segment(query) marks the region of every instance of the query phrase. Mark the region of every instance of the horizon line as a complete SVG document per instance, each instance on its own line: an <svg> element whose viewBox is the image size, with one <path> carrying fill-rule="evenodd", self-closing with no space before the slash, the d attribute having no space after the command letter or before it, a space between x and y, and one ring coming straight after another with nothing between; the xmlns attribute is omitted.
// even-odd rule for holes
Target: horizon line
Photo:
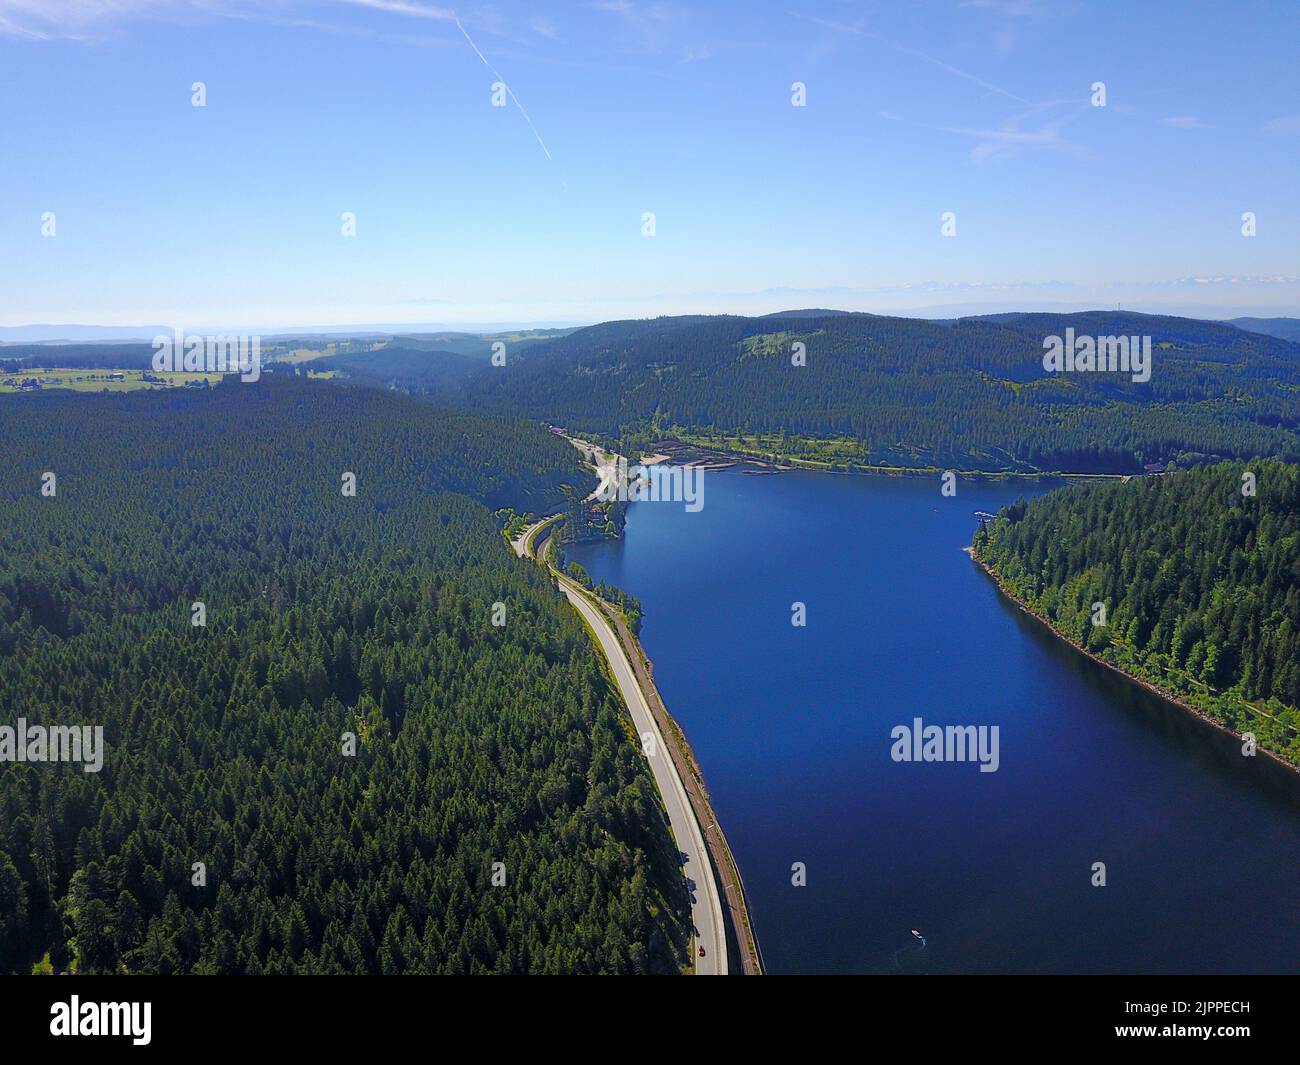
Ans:
<svg viewBox="0 0 1300 1065"><path fill-rule="evenodd" d="M819 312L827 315L866 316L921 320L951 320L1009 314L1060 314L1119 313L1225 323L1238 319L1300 319L1300 314L1258 314L1259 308L1216 309L1214 315L1179 313L1175 310L1147 310L1144 305L1130 308L1079 304L1061 310L1059 304L1024 304L1015 309L991 310L980 304L948 304L898 310L865 311L830 307L792 307L772 312L742 313L727 311L621 316L578 321L571 319L516 320L456 323L420 322L355 323L326 325L283 326L240 326L112 325L72 322L35 322L0 326L0 347L23 344L49 344L65 342L151 342L158 336L175 332L179 328L189 334L218 335L253 335L272 338L290 338L304 336L374 336L425 335L442 333L476 335L517 331L576 330L617 321L651 321L662 318L725 317L760 318ZM116 334L103 337L58 336L10 340L3 339L6 334L27 330L50 331L62 329ZM138 335L126 335L138 330Z"/></svg>

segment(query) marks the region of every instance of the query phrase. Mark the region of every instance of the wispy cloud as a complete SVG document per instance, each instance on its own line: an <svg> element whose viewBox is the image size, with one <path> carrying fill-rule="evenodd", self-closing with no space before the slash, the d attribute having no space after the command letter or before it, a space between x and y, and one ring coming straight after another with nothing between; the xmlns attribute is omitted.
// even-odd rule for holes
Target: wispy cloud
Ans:
<svg viewBox="0 0 1300 1065"><path fill-rule="evenodd" d="M1062 129L1086 111L1086 105L1077 105L1063 111L1068 105L1063 101L1044 101L994 127L946 126L935 127L941 132L974 138L977 142L971 150L971 161L983 162L998 156L1009 155L1026 148L1045 148L1080 157L1087 156L1087 148L1061 136Z"/></svg>
<svg viewBox="0 0 1300 1065"><path fill-rule="evenodd" d="M631 0L592 0L588 6L593 10L618 16L630 33L638 50L653 54L661 53L670 44L668 26L671 15L670 9L662 3L636 3Z"/></svg>
<svg viewBox="0 0 1300 1065"><path fill-rule="evenodd" d="M457 20L455 13L452 9L440 7L417 0L343 0L343 2L356 6L369 8L389 13L436 20L453 22Z"/></svg>
<svg viewBox="0 0 1300 1065"><path fill-rule="evenodd" d="M347 20L323 21L312 16L318 12L338 13L341 8L357 8L393 15L452 24L459 18L455 9L425 0L0 0L0 37L36 40L98 40L117 32L129 22L191 23L204 19L230 19L383 39L383 33ZM460 20L477 30L510 37L513 25L488 7ZM545 36L549 21L539 16L533 20L533 32ZM407 43L422 44L436 43L429 38L406 35Z"/></svg>
<svg viewBox="0 0 1300 1065"><path fill-rule="evenodd" d="M533 133L548 160L552 160L551 154L535 124L507 81L488 60L467 32L459 19L453 18L455 24L482 62L505 87L506 91Z"/></svg>
<svg viewBox="0 0 1300 1065"><path fill-rule="evenodd" d="M995 21L992 31L995 46L999 53L1006 54L1012 51L1026 28L1073 12L1074 4L1063 4L1055 0L962 0L957 7L984 11L993 16Z"/></svg>
<svg viewBox="0 0 1300 1065"><path fill-rule="evenodd" d="M326 6L301 0L0 0L0 36L38 40L91 41L106 38L132 22L153 22L190 23L204 19L225 18L283 26L374 36L367 28L320 21L300 14L309 8ZM455 19L452 10L416 0L339 0L346 5L390 13L447 21ZM337 2L327 7L337 9Z"/></svg>
<svg viewBox="0 0 1300 1065"><path fill-rule="evenodd" d="M481 62L505 88L507 94L532 132L548 161L553 158L540 132L509 83L487 58L466 29L461 19L454 10L414 0L343 0L343 2L392 14L448 22L454 24Z"/></svg>
<svg viewBox="0 0 1300 1065"><path fill-rule="evenodd" d="M1209 128L1198 117L1189 115L1180 115L1163 118L1161 123L1172 128L1186 130L1191 130L1204 129Z"/></svg>
<svg viewBox="0 0 1300 1065"><path fill-rule="evenodd" d="M529 27L537 35L553 41L559 39L558 31L555 25L550 19L540 15L534 15L529 20Z"/></svg>
<svg viewBox="0 0 1300 1065"><path fill-rule="evenodd" d="M1300 135L1300 115L1289 115L1273 119L1265 124L1264 131L1271 134L1280 135Z"/></svg>
<svg viewBox="0 0 1300 1065"><path fill-rule="evenodd" d="M151 17L170 17L203 12L212 5L201 0L0 0L0 36L32 40L90 40L101 36L127 20Z"/></svg>
<svg viewBox="0 0 1300 1065"><path fill-rule="evenodd" d="M1077 156L1086 156L1086 148L1062 136L1062 130L1088 109L1083 105L1072 106L1061 100L1033 101L925 51L890 40L868 29L865 19L847 23L791 12L794 17L817 24L835 33L876 41L895 51L919 60L956 78L985 90L985 96L997 96L1021 105L1019 113L993 127L949 124L926 126L936 131L976 139L970 154L972 161L981 162L1027 149L1044 148ZM964 6L991 8L1008 17L1037 17L1040 8L1031 0L969 0ZM906 122L902 117L891 111L881 111L881 117L893 122Z"/></svg>
<svg viewBox="0 0 1300 1065"><path fill-rule="evenodd" d="M894 50L921 60L956 77L982 88L987 92L1007 98L1019 103L1032 106L1031 102L1023 97L921 50L897 43L867 29L865 19L850 24L792 12L793 16L842 34L847 34L877 41Z"/></svg>
<svg viewBox="0 0 1300 1065"><path fill-rule="evenodd" d="M890 42L884 42L898 51L923 60L955 76L966 80L990 92L1024 104L1030 104L1028 100L1010 91L922 51Z"/></svg>

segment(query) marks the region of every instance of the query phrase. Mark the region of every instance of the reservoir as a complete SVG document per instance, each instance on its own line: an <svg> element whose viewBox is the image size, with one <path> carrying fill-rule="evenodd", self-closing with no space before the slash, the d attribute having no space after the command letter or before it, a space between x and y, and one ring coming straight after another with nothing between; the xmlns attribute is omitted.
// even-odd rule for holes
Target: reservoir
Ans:
<svg viewBox="0 0 1300 1065"><path fill-rule="evenodd" d="M569 548L567 558L641 599L645 615L641 637L666 704L691 741L742 875L766 966L773 973L1300 973L1300 777L1263 757L1243 757L1241 743L1079 655L1022 614L964 554L982 512L1050 489L1037 482L959 480L955 497L941 496L939 478L746 473L708 472L702 509L691 514L678 502L633 503L624 540ZM925 725L998 728L997 771L968 760L893 760L891 729ZM796 603L803 603L806 625L791 625ZM807 886L793 886L795 863L804 867ZM1104 863L1106 886L1094 886L1096 863Z"/></svg>

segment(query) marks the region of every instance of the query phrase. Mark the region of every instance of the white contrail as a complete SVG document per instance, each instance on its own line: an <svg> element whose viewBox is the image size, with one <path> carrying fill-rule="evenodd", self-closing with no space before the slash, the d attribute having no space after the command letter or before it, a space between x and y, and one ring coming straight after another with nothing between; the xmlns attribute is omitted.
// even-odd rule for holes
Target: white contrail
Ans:
<svg viewBox="0 0 1300 1065"><path fill-rule="evenodd" d="M503 85L528 125L549 161L554 161L537 128L504 77L492 66L467 32L454 10L412 0L345 0L345 2L358 6L395 14L441 21L453 21L480 60Z"/></svg>
<svg viewBox="0 0 1300 1065"><path fill-rule="evenodd" d="M505 87L507 92L521 113L549 161L553 161L551 154L538 130L506 79L493 67L472 39L461 23L458 17L454 17L455 24L483 63Z"/></svg>

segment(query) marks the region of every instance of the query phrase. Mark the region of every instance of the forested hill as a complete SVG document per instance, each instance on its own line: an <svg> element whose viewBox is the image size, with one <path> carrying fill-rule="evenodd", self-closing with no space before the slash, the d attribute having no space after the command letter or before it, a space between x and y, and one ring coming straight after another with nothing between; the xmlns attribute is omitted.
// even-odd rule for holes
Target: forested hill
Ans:
<svg viewBox="0 0 1300 1065"><path fill-rule="evenodd" d="M147 370L151 368L155 350L150 343L83 343L79 344L40 344L0 346L0 373L19 373L24 369L32 367L63 367L80 369L103 368Z"/></svg>
<svg viewBox="0 0 1300 1065"><path fill-rule="evenodd" d="M449 388L475 371L487 361L487 355L477 358L446 350L406 346L395 342L382 348L367 351L323 356L312 360L307 365L311 371L335 371L355 383L375 387L394 387L413 394L443 396Z"/></svg>
<svg viewBox="0 0 1300 1065"><path fill-rule="evenodd" d="M1146 463L1257 456L1300 459L1300 345L1213 322L1112 312L1064 315L1028 314L939 322L858 314L789 313L783 317L689 317L604 323L511 355L506 367L484 367L463 386L466 403L612 436L687 428L854 439L851 458L866 463L982 469L1136 472ZM1043 337L1063 334L1069 326L1079 335L1152 337L1151 380L1141 384L1120 373L1045 373ZM807 365L792 366L792 344L805 344Z"/></svg>
<svg viewBox="0 0 1300 1065"><path fill-rule="evenodd" d="M1262 745L1300 764L1300 477L1300 467L1271 461L1201 467L1155 478L1068 487L1004 510L975 540L975 552L1014 595L1045 616L1064 636L1116 665L1204 709L1236 729L1254 731ZM1104 624L1093 624L1094 603L1105 604Z"/></svg>
<svg viewBox="0 0 1300 1065"><path fill-rule="evenodd" d="M505 548L490 506L542 509L580 476L574 449L536 425L448 413L391 392L266 379L182 392L12 397L0 416L0 724L102 725L107 752L101 773L70 764L0 762L0 970L157 973L512 972L680 971L689 934L685 887L651 778L583 627L538 567L521 563ZM343 474L356 474L356 496L343 495ZM40 493L44 473L56 474L54 496ZM496 602L505 605L505 626L491 624ZM196 601L204 604L206 625L192 625ZM354 756L344 752L345 732L358 737Z"/></svg>
<svg viewBox="0 0 1300 1065"><path fill-rule="evenodd" d="M1288 317L1278 317L1274 318L1238 318L1229 320L1229 323L1243 330L1259 333L1293 341L1300 341L1300 318Z"/></svg>

